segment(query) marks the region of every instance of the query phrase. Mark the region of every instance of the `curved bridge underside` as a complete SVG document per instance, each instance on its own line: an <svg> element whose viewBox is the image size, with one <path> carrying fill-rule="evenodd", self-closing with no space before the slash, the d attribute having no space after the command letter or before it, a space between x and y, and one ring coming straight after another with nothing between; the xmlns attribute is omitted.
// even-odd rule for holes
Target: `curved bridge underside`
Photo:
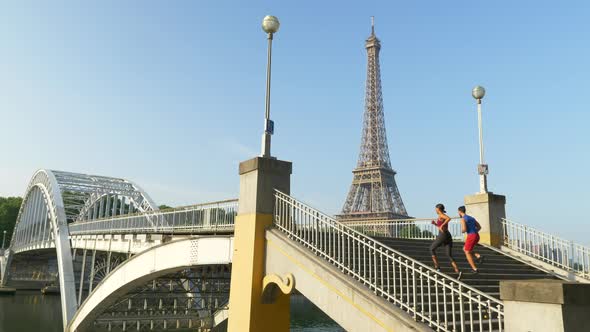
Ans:
<svg viewBox="0 0 590 332"><path fill-rule="evenodd" d="M213 313L227 302L229 293L230 277L229 265L231 262L233 250L233 237L213 237L190 238L168 242L142 252L121 264L107 276L101 282L81 305L66 329L68 331L85 331L94 324L101 325L112 328L112 324L132 324L138 328L144 327L153 328L154 321L164 322L163 328L169 320L177 325L182 321L187 322L190 328L193 321L207 319L213 322ZM130 317L126 314L123 320L117 313L130 311L135 305L140 307L135 311L136 316ZM159 292L162 288L171 290L176 297L167 296L165 292ZM168 308L163 308L163 302L171 304ZM118 310L119 306L124 306L126 310ZM179 292L182 296L178 297Z"/></svg>
<svg viewBox="0 0 590 332"><path fill-rule="evenodd" d="M157 210L157 206L143 190L131 182L123 179L41 169L34 174L27 188L17 219L9 249L5 253L6 262L2 276L2 284L6 283L11 276L11 263L17 254L55 248L57 255L57 269L61 298L63 321L68 322L74 314L77 308L76 293L72 253L69 236L68 223L75 221L84 221L134 212L147 212Z"/></svg>

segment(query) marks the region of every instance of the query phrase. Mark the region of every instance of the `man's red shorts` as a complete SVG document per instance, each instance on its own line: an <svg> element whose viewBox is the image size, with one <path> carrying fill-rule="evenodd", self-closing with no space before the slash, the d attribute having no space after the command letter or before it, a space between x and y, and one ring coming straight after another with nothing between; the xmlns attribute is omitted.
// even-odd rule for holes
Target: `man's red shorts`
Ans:
<svg viewBox="0 0 590 332"><path fill-rule="evenodd" d="M472 251L476 244L479 242L480 238L479 234L477 233L471 233L473 234L468 234L465 242L464 249L466 251Z"/></svg>

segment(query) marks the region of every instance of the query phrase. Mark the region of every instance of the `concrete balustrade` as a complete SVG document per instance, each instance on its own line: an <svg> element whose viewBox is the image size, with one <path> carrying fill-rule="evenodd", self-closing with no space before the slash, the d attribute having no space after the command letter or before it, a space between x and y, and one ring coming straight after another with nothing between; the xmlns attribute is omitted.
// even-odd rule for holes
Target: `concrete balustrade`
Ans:
<svg viewBox="0 0 590 332"><path fill-rule="evenodd" d="M501 281L500 286L500 297L504 302L505 330L509 332L581 332L590 331L590 284L586 284L554 280L529 280L525 281Z"/></svg>

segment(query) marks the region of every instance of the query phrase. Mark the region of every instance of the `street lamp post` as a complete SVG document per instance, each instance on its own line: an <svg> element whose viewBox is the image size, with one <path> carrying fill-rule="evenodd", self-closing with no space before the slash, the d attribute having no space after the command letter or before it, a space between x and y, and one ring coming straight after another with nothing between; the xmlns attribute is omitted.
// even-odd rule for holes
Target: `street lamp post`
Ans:
<svg viewBox="0 0 590 332"><path fill-rule="evenodd" d="M480 161L478 167L478 171L480 178L480 193L488 193L487 184L487 176L489 172L488 165L484 163L484 148L483 139L482 116L482 112L481 108L482 100L485 95L485 89L481 86L477 86L473 88L472 93L473 98L477 100L478 123L479 133L479 143Z"/></svg>
<svg viewBox="0 0 590 332"><path fill-rule="evenodd" d="M5 229L3 232L2 248L3 250L5 247L5 240L7 231Z"/></svg>
<svg viewBox="0 0 590 332"><path fill-rule="evenodd" d="M267 67L266 92L265 115L265 120L264 133L262 139L262 157L271 158L271 136L274 132L274 124L272 120L270 120L270 98L271 76L271 69L272 47L273 34L279 30L280 24L278 18L274 16L268 15L264 17L262 24L262 28L267 34L268 44Z"/></svg>

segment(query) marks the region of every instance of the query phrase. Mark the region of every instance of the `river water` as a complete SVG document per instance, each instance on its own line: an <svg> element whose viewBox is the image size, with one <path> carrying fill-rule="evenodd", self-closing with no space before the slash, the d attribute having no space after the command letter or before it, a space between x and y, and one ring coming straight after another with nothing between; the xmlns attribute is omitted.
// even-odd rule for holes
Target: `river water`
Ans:
<svg viewBox="0 0 590 332"><path fill-rule="evenodd" d="M38 291L20 291L15 295L0 295L0 332L62 332L61 308L59 295L43 295ZM291 307L291 331L302 332L339 332L344 331L326 315L302 296L293 296Z"/></svg>

